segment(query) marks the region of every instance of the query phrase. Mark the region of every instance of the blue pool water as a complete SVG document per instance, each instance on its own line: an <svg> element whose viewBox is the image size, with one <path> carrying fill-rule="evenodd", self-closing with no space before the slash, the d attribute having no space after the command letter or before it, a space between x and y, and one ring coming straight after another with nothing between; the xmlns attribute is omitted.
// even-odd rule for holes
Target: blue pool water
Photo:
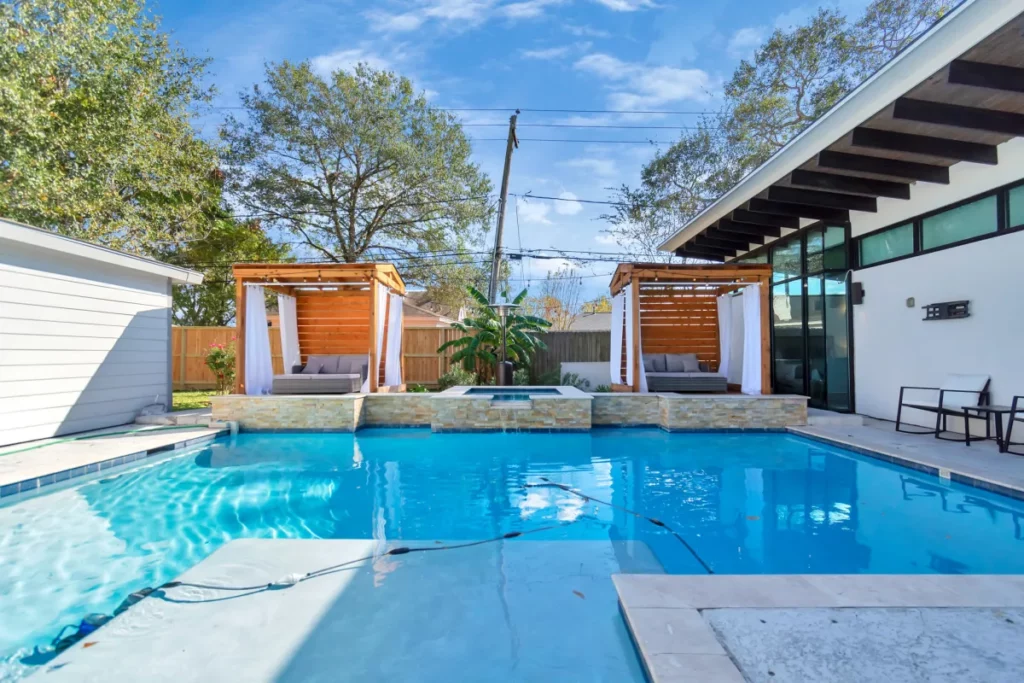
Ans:
<svg viewBox="0 0 1024 683"><path fill-rule="evenodd" d="M556 524L558 528L475 550L428 554L436 559L382 559L366 577L359 595L402 602L410 608L391 629L408 629L401 639L362 633L375 658L358 671L363 679L388 680L376 663L418 653L418 680L474 680L471 669L490 680L552 680L558 670L575 672L561 680L641 681L641 672L619 616L610 574L620 572L702 573L702 567L677 539L643 520L554 489L523 488L545 477L664 521L681 533L715 573L1024 573L1024 503L789 435L775 434L669 434L656 429L597 430L589 434L440 434L411 430L365 430L356 434L245 434L137 468L0 507L0 679L15 679L29 671L21 658L90 611L110 613L129 592L168 581L235 538L349 538L415 542L474 540ZM471 614L447 613L443 596L459 590L479 591L480 607ZM424 640L441 622L444 642Z"/></svg>
<svg viewBox="0 0 1024 683"><path fill-rule="evenodd" d="M481 387L479 388L471 388L466 391L466 395L475 396L491 396L492 400L505 401L512 401L529 400L531 395L559 395L560 391L550 388L532 389L491 387Z"/></svg>

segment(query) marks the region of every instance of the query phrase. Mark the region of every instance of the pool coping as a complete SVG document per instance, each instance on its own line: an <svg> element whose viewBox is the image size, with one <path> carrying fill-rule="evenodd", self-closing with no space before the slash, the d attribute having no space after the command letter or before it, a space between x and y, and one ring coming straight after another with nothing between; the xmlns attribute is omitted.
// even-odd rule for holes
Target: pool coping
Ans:
<svg viewBox="0 0 1024 683"><path fill-rule="evenodd" d="M20 494L35 492L48 486L65 482L92 474L139 461L170 451L183 449L213 441L229 433L229 428L220 428L216 432L156 446L121 456L117 456L43 475L17 481L0 486L0 499L7 499Z"/></svg>
<svg viewBox="0 0 1024 683"><path fill-rule="evenodd" d="M934 476L944 480L959 483L1019 500L1024 500L1024 489L998 480L937 465L894 451L864 446L852 440L811 432L806 427L788 427L785 431L800 437L852 451L852 452Z"/></svg>
<svg viewBox="0 0 1024 683"><path fill-rule="evenodd" d="M744 683L746 677L701 612L714 609L760 609L981 608L994 609L1024 607L1024 575L932 575L928 574L880 575L865 574L771 575L678 575L614 574L612 579L619 597L620 609L646 674L653 683L699 680L703 683Z"/></svg>

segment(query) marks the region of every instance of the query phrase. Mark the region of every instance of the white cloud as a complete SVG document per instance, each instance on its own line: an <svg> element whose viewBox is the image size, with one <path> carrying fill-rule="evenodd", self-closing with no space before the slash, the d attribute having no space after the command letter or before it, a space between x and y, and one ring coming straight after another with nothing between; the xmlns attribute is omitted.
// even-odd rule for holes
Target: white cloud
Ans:
<svg viewBox="0 0 1024 683"><path fill-rule="evenodd" d="M391 68L391 61L360 48L335 51L331 53L314 57L310 61L313 71L326 78L335 71L342 70L351 71L358 63L365 63L372 68L379 70L386 70Z"/></svg>
<svg viewBox="0 0 1024 683"><path fill-rule="evenodd" d="M549 48L532 50L520 50L521 57L529 59L552 60L562 58L569 54L572 46L561 46Z"/></svg>
<svg viewBox="0 0 1024 683"><path fill-rule="evenodd" d="M594 0L595 2L613 11L626 12L638 11L639 9L653 8L657 6L650 0Z"/></svg>
<svg viewBox="0 0 1024 683"><path fill-rule="evenodd" d="M607 38L611 37L610 32L585 25L579 25L565 24L562 28L572 35L579 37Z"/></svg>
<svg viewBox="0 0 1024 683"><path fill-rule="evenodd" d="M414 12L409 12L398 14L392 14L376 10L365 13L364 15L370 24L372 29L379 32L405 32L417 30L423 24L425 17L421 14Z"/></svg>
<svg viewBox="0 0 1024 683"><path fill-rule="evenodd" d="M762 44L767 32L766 28L762 26L748 27L739 29L732 37L729 41L726 49L729 55L738 59L745 59L750 58L758 47Z"/></svg>
<svg viewBox="0 0 1024 683"><path fill-rule="evenodd" d="M547 7L562 4L563 0L526 0L522 1L503 5L497 8L497 13L505 18L514 19L526 19L539 17L543 15Z"/></svg>
<svg viewBox="0 0 1024 683"><path fill-rule="evenodd" d="M539 201L523 201L517 197L516 204L520 219L525 223L551 224L552 222L548 217L550 210L550 203Z"/></svg>
<svg viewBox="0 0 1024 683"><path fill-rule="evenodd" d="M617 172L617 167L613 160L605 158L595 158L587 157L572 159L561 163L561 165L571 168L582 169L590 174L605 177L614 177Z"/></svg>
<svg viewBox="0 0 1024 683"><path fill-rule="evenodd" d="M613 83L608 103L617 109L632 109L657 106L672 102L689 99L704 101L709 100L710 79L707 73L699 69L683 69L666 66L653 66L623 61L609 54L595 53L582 58L574 64L576 69L594 74Z"/></svg>
<svg viewBox="0 0 1024 683"><path fill-rule="evenodd" d="M580 202L575 201L578 197L573 192L563 191L558 195L560 199L570 200L572 201L559 201L555 202L555 211L560 215L572 216L581 212L584 207Z"/></svg>

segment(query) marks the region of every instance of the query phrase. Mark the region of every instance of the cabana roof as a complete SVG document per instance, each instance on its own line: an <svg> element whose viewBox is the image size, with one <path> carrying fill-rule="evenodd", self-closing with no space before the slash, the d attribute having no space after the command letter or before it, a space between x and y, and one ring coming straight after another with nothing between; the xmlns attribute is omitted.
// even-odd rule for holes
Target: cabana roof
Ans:
<svg viewBox="0 0 1024 683"><path fill-rule="evenodd" d="M721 286L734 288L748 284L769 283L771 278L772 266L764 264L710 264L704 265L690 264L640 263L618 264L610 284L611 295L616 296L628 283L637 282L642 284L679 285L704 285L717 284Z"/></svg>
<svg viewBox="0 0 1024 683"><path fill-rule="evenodd" d="M387 263L238 263L232 268L238 289L244 284L262 284L270 290L291 294L297 287L300 293L310 287L323 287L333 285L349 286L377 281L401 295L405 294L405 284L394 265Z"/></svg>

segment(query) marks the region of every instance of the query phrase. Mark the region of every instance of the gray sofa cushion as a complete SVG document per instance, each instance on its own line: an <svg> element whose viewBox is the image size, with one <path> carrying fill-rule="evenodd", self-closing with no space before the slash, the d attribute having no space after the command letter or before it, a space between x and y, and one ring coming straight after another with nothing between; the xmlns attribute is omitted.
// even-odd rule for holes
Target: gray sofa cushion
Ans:
<svg viewBox="0 0 1024 683"><path fill-rule="evenodd" d="M679 372L700 372L699 362L695 353L685 353L683 354L666 354L666 372L678 373Z"/></svg>
<svg viewBox="0 0 1024 683"><path fill-rule="evenodd" d="M323 356L311 355L307 360L307 361L300 374L308 375L319 374L323 368L326 360L330 357Z"/></svg>
<svg viewBox="0 0 1024 683"><path fill-rule="evenodd" d="M664 354L642 354L643 363L645 372L666 372L665 356Z"/></svg>

